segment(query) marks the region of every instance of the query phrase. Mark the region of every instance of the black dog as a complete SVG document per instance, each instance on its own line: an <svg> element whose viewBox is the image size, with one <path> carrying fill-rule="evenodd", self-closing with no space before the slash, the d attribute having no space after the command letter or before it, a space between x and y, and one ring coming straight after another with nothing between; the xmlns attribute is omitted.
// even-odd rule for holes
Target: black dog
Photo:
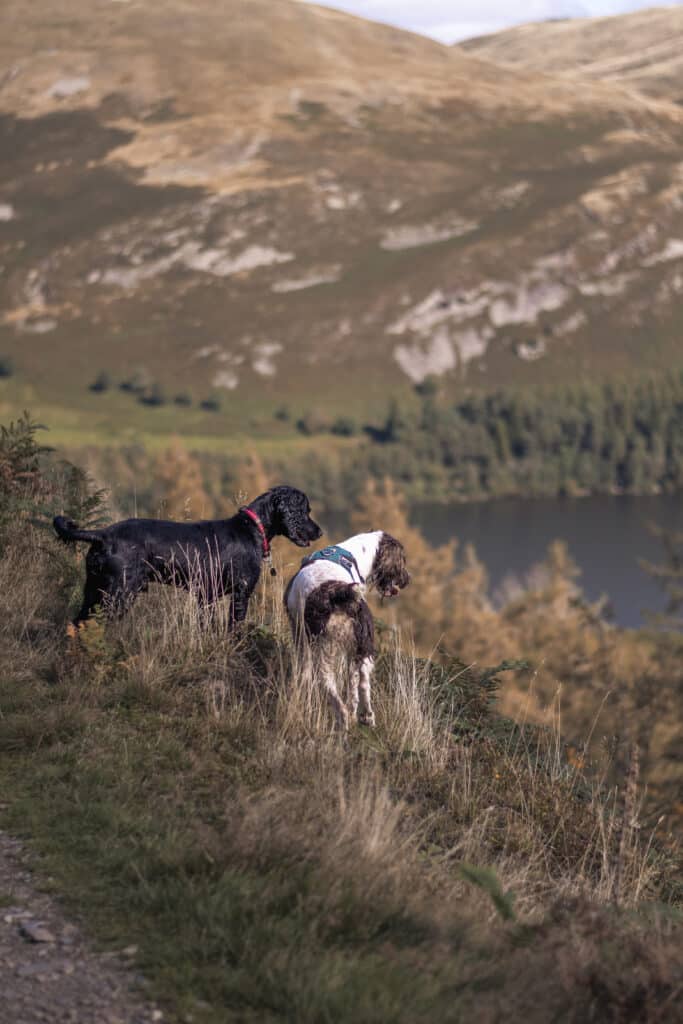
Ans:
<svg viewBox="0 0 683 1024"><path fill-rule="evenodd" d="M82 530L63 516L56 516L53 523L58 536L65 542L85 541L92 544L86 558L86 578L82 605L74 621L75 626L88 618L95 606L102 604L109 613L122 613L152 581L187 587L193 586L202 604L212 604L226 594L232 594L230 621L232 626L245 618L250 597L259 579L262 561L270 558L270 543L274 536L284 536L303 548L322 535L321 529L310 517L310 504L304 492L288 486L278 486L261 495L231 518L186 523L151 519L129 519L98 530Z"/></svg>

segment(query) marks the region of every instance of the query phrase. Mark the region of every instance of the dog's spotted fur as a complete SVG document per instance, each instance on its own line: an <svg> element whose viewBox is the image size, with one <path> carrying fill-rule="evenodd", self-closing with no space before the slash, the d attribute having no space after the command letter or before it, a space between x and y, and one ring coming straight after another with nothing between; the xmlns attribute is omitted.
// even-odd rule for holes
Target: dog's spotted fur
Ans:
<svg viewBox="0 0 683 1024"><path fill-rule="evenodd" d="M364 596L366 588L373 587L384 597L394 596L410 582L403 545L383 530L351 537L339 545L353 554L356 563L350 572L332 561L317 560L304 566L289 583L285 593L285 601L293 632L299 642L310 646L314 669L326 689L340 727L345 731L348 727L349 715L363 724L374 726L375 718L371 703L371 683L375 651L373 618ZM349 707L340 696L337 683L340 675L348 680L350 695Z"/></svg>
<svg viewBox="0 0 683 1024"><path fill-rule="evenodd" d="M343 614L351 620L353 626L354 640L353 656L357 660L374 655L374 623L369 609L359 592L358 586L354 584L346 584L335 581L329 581L316 588L306 600L303 619L306 635L313 641L326 632L330 618L336 613Z"/></svg>

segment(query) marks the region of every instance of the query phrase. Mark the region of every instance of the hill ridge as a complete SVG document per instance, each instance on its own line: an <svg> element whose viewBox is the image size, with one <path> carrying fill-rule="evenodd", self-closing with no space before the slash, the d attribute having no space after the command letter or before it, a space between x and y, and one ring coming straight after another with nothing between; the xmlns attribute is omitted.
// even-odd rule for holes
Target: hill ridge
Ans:
<svg viewBox="0 0 683 1024"><path fill-rule="evenodd" d="M612 16L561 21L529 23L455 44L459 51L492 60L506 67L554 74L582 81L603 81L668 101L680 102L683 96L683 8L679 6L659 7Z"/></svg>

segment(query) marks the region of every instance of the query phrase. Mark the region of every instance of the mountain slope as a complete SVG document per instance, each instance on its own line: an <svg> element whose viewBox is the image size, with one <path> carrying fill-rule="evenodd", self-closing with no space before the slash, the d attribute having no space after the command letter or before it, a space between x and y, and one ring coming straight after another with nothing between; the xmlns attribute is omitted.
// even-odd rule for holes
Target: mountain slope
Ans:
<svg viewBox="0 0 683 1024"><path fill-rule="evenodd" d="M683 110L606 85L507 69L401 31L291 0L165 0L156 4L48 0L37 9L8 0L0 17L0 265L0 354L14 359L16 376L0 382L0 405L85 409L89 423L105 418L114 432L129 415L129 398L91 395L86 388L98 371L198 397L213 391L227 397L233 422L260 408L321 406L368 415L427 374L440 374L449 389L546 382L671 363L678 349L683 241ZM175 416L178 430L204 431L211 415L192 410Z"/></svg>
<svg viewBox="0 0 683 1024"><path fill-rule="evenodd" d="M557 74L567 74L591 81L599 80L638 90L655 97L683 102L683 6L642 10L634 13L612 17L547 22L524 25L489 36L465 41L456 47L461 51L511 67Z"/></svg>

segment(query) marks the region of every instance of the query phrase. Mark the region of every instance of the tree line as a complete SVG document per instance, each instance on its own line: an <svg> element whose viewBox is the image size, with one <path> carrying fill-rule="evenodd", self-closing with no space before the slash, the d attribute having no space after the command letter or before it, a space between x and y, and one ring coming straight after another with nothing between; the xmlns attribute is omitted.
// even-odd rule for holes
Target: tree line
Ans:
<svg viewBox="0 0 683 1024"><path fill-rule="evenodd" d="M548 391L500 391L449 402L439 396L437 385L426 383L413 403L391 402L384 424L370 432L373 442L369 454L369 467L374 477L389 474L403 483L409 492L435 498L472 498L513 494L536 495L568 495L595 492L640 493L677 490L683 486L683 370L610 383L592 383Z"/></svg>

